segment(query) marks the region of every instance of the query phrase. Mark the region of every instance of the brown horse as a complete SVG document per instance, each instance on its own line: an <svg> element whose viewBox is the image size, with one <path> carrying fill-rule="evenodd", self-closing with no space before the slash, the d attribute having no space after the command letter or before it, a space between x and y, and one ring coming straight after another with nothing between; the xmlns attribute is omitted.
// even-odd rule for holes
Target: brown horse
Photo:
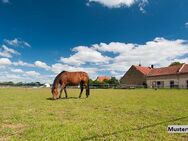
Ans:
<svg viewBox="0 0 188 141"><path fill-rule="evenodd" d="M80 99L84 88L85 86L86 90L86 97L90 96L89 95L89 77L87 73L83 72L71 72L63 71L57 75L53 83L52 90L53 99L55 100L56 99L61 98L62 91L64 90L66 99L67 97L67 93L66 88L68 85L75 86L80 84L80 91L81 89L79 97ZM58 95L58 90L59 84L61 88L59 98Z"/></svg>

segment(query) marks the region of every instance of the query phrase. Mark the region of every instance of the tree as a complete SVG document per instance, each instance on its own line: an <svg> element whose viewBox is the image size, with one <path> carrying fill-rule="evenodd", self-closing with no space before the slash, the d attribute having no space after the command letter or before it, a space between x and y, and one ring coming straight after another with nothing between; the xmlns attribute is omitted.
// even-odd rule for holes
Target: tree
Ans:
<svg viewBox="0 0 188 141"><path fill-rule="evenodd" d="M111 77L111 79L109 80L105 80L104 79L103 84L109 85L113 85L115 86L119 85L119 83L118 79L115 78L117 77Z"/></svg>
<svg viewBox="0 0 188 141"><path fill-rule="evenodd" d="M115 78L117 77L111 77L111 78L108 83L114 85L118 85L119 83L118 79Z"/></svg>
<svg viewBox="0 0 188 141"><path fill-rule="evenodd" d="M91 79L89 79L89 84L92 85L93 84L93 80Z"/></svg>
<svg viewBox="0 0 188 141"><path fill-rule="evenodd" d="M90 79L90 85L96 88L104 88L117 87L115 86L119 85L119 81L114 77L110 77L112 78L109 80L104 80L103 82L99 82L97 79L95 80Z"/></svg>
<svg viewBox="0 0 188 141"><path fill-rule="evenodd" d="M23 86L25 84L21 82L19 82L14 85L19 86Z"/></svg>
<svg viewBox="0 0 188 141"><path fill-rule="evenodd" d="M181 65L183 63L177 62L172 62L169 66Z"/></svg>

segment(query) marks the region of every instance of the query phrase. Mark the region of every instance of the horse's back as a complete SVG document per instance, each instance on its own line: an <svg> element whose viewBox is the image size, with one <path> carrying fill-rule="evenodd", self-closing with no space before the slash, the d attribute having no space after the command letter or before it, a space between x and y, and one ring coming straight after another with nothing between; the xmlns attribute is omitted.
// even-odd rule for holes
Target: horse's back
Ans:
<svg viewBox="0 0 188 141"><path fill-rule="evenodd" d="M78 72L64 72L61 77L62 79L62 81L66 81L66 83L69 83L75 85L79 84L81 82L87 83L89 80L88 74L85 72L80 71Z"/></svg>
<svg viewBox="0 0 188 141"><path fill-rule="evenodd" d="M88 77L88 74L85 72L81 71L71 72L66 72L68 71L64 72L64 74L65 74L76 77L80 76L83 77Z"/></svg>

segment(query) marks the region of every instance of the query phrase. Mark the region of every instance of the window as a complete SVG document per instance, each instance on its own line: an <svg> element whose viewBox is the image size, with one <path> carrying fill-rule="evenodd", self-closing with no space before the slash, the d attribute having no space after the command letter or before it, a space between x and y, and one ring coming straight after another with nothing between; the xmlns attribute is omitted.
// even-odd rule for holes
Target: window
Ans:
<svg viewBox="0 0 188 141"><path fill-rule="evenodd" d="M161 82L159 81L157 81L157 88L161 88Z"/></svg>
<svg viewBox="0 0 188 141"><path fill-rule="evenodd" d="M175 84L174 86L174 81L170 81L170 88L174 88Z"/></svg>
<svg viewBox="0 0 188 141"><path fill-rule="evenodd" d="M159 81L157 81L157 86L160 86L161 84L161 82Z"/></svg>
<svg viewBox="0 0 188 141"><path fill-rule="evenodd" d="M157 81L157 82L156 85L157 83L157 88L164 88L164 81Z"/></svg>

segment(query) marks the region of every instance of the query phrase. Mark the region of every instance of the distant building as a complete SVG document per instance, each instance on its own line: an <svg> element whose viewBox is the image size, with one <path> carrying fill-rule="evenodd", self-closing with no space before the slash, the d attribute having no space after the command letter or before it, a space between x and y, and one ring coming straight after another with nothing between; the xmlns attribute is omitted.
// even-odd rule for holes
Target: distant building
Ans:
<svg viewBox="0 0 188 141"><path fill-rule="evenodd" d="M107 76L98 76L96 80L100 82L104 82L106 80L110 80L111 78Z"/></svg>
<svg viewBox="0 0 188 141"><path fill-rule="evenodd" d="M188 88L188 64L181 64L179 65L171 66L167 67L157 68L149 67L135 66L133 65L120 80L121 85L124 85L128 87L135 86L146 86L150 88L154 87L161 88L175 88L173 87L182 88Z"/></svg>
<svg viewBox="0 0 188 141"><path fill-rule="evenodd" d="M49 88L50 88L50 84L49 83L46 83L45 82L44 87Z"/></svg>

